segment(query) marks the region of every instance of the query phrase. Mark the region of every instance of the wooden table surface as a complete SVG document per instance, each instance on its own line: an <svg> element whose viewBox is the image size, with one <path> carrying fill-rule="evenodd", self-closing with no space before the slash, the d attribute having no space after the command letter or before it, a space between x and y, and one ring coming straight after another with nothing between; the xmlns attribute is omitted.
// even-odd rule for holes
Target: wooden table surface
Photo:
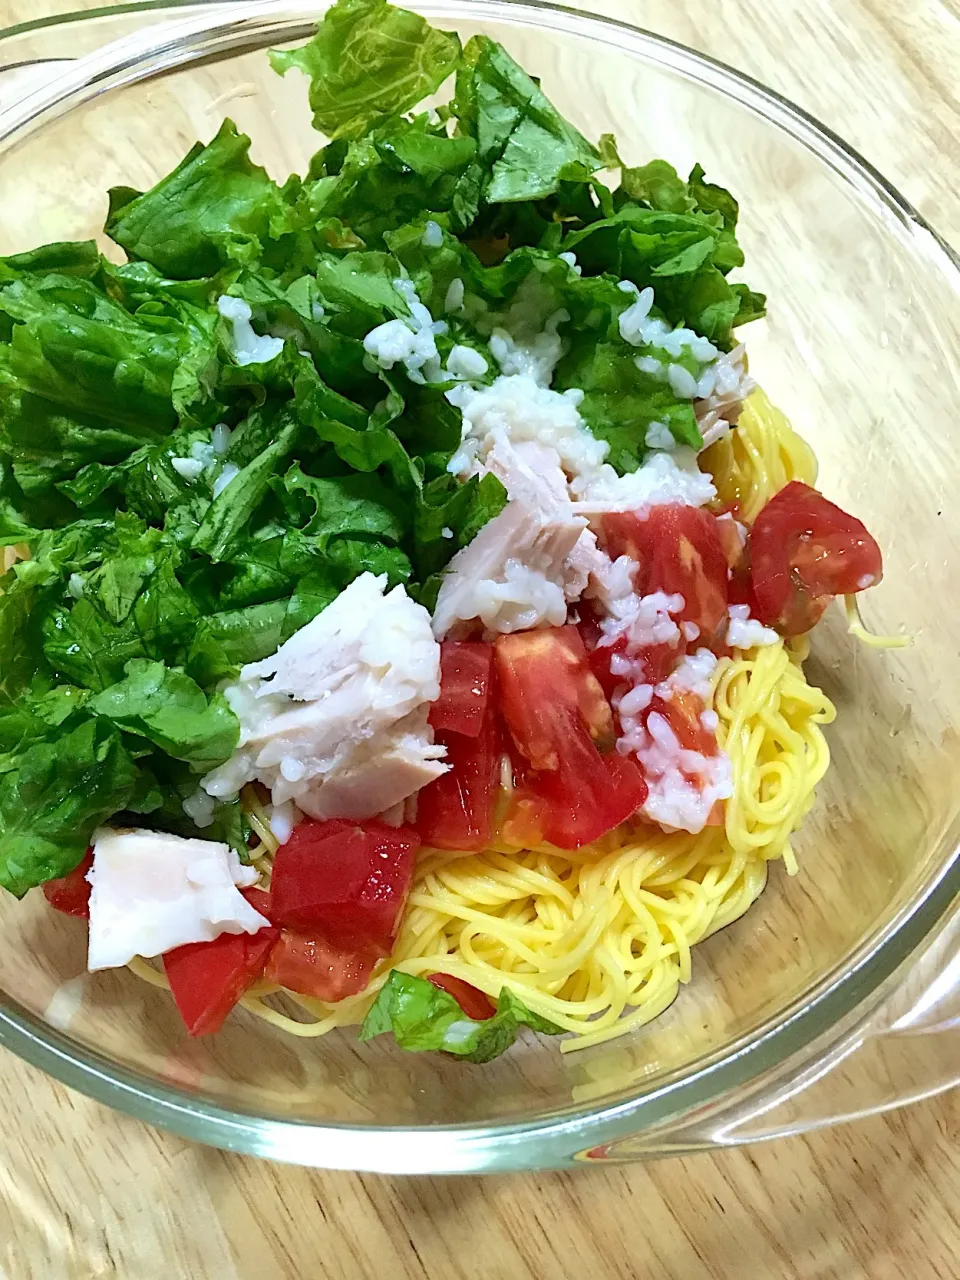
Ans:
<svg viewBox="0 0 960 1280"><path fill-rule="evenodd" d="M115 1276L135 1280L409 1277L539 1280L586 1275L651 1280L932 1279L960 1277L960 1095L955 1093L899 1113L768 1145L641 1166L483 1179L406 1179L311 1172L203 1149L110 1112L3 1053L0 1069L0 1280L67 1280ZM589 7L663 32L742 68L798 101L858 147L956 245L960 245L960 108L954 74L960 65L960 11L955 0L597 0ZM67 9L62 0L0 0L0 24Z"/></svg>

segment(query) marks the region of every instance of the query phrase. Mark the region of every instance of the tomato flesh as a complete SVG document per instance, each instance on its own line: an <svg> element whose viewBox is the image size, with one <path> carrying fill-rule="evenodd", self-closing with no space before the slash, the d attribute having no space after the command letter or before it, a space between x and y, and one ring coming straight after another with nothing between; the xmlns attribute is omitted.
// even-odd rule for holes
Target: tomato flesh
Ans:
<svg viewBox="0 0 960 1280"><path fill-rule="evenodd" d="M435 739L446 747L449 770L418 792L416 828L424 844L443 849L477 851L487 846L493 837L495 813L500 785L501 737L495 710L491 701L487 708L482 729L477 737L468 737L454 732L436 733Z"/></svg>
<svg viewBox="0 0 960 1280"><path fill-rule="evenodd" d="M698 695L688 690L673 689L668 701L655 695L650 704L649 711L658 713L665 718L678 739L681 748L707 756L717 755L718 747L715 734L704 727L700 717L706 709L704 702Z"/></svg>
<svg viewBox="0 0 960 1280"><path fill-rule="evenodd" d="M603 516L601 524L603 545L612 559L625 554L638 562L639 569L636 579L636 589L640 595L660 592L683 595L684 605L677 618L697 625L707 644L727 617L728 598L728 562L716 517L703 509L678 504L652 506L644 517L634 513L611 513Z"/></svg>
<svg viewBox="0 0 960 1280"><path fill-rule="evenodd" d="M632 816L647 800L648 788L637 763L614 752L604 756L594 753L593 761L585 754L576 772L527 770L512 794L501 833L506 842L518 848L534 847L545 841L559 848L576 849L597 840Z"/></svg>
<svg viewBox="0 0 960 1280"><path fill-rule="evenodd" d="M657 684L666 679L686 650L684 642L678 637L675 643L664 643L631 649L626 634L619 635L610 645L598 644L593 648L586 637L590 635L589 627L584 635L584 622L577 625L585 641L590 669L608 699L612 701L615 693L634 683ZM634 665L629 675L616 672L613 668L619 665L612 660L627 656Z"/></svg>
<svg viewBox="0 0 960 1280"><path fill-rule="evenodd" d="M391 949L399 921L411 888L419 836L411 828L393 828L380 821L348 822L344 820L320 821L308 819L300 823L274 857L271 882L271 918L286 928L320 933L334 946L345 950L366 951L385 956Z"/></svg>
<svg viewBox="0 0 960 1280"><path fill-rule="evenodd" d="M504 717L518 760L515 769L522 781L513 795L504 825L504 839L526 846L545 840L562 848L578 848L595 840L627 819L646 798L647 787L637 766L612 751L600 752L616 742L612 711L598 680L591 670L583 640L573 625L549 631L499 636L493 648Z"/></svg>
<svg viewBox="0 0 960 1280"><path fill-rule="evenodd" d="M429 715L429 723L437 732L452 732L475 738L481 733L490 696L493 656L492 646L486 643L443 641L441 645L441 673L439 698L432 704Z"/></svg>
<svg viewBox="0 0 960 1280"><path fill-rule="evenodd" d="M758 619L787 637L804 633L816 625L833 596L854 593L879 582L882 576L882 557L878 545L860 521L832 503L809 486L795 480L774 496L758 514L749 537L750 575Z"/></svg>
<svg viewBox="0 0 960 1280"><path fill-rule="evenodd" d="M263 975L267 980L297 993L333 1003L365 990L379 956L377 952L368 948L343 948L335 946L317 933L283 929L269 956Z"/></svg>
<svg viewBox="0 0 960 1280"><path fill-rule="evenodd" d="M648 789L641 770L635 761L613 752L605 756L595 755L595 762L584 761L577 771L568 775L560 772L531 771L524 782L527 793L534 801L541 801L540 816L544 840L560 848L575 849L597 840L632 816L647 799Z"/></svg>
<svg viewBox="0 0 960 1280"><path fill-rule="evenodd" d="M485 993L463 980L453 976L439 973L428 975L428 981L438 988L453 996L466 1016L478 1021L490 1018L496 1011L493 1003Z"/></svg>
<svg viewBox="0 0 960 1280"><path fill-rule="evenodd" d="M42 885L42 891L48 903L54 908L62 913L80 918L89 918L89 902L92 887L86 879L87 874L92 867L93 855L92 849L88 849L80 863L65 876L49 880Z"/></svg>
<svg viewBox="0 0 960 1280"><path fill-rule="evenodd" d="M190 1036L208 1035L218 1031L229 1013L247 990L262 974L270 953L280 934L278 927L263 927L255 934L222 934L211 941L189 944L174 949L163 956L164 967L174 1000ZM265 914L270 901L264 892L245 889L244 896L255 909Z"/></svg>
<svg viewBox="0 0 960 1280"><path fill-rule="evenodd" d="M590 669L584 644L575 625L560 628L502 635L493 644L503 715L518 750L535 769L555 770L561 767L567 738L586 735L601 751L611 749L615 740L612 712L603 690Z"/></svg>

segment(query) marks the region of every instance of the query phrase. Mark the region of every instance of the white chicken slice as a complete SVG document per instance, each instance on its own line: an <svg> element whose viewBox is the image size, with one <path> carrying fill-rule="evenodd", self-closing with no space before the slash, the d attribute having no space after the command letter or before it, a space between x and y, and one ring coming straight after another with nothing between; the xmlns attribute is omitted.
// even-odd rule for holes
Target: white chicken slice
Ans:
<svg viewBox="0 0 960 1280"><path fill-rule="evenodd" d="M451 560L440 588L433 620L434 635L442 639L460 622L479 620L489 631L502 633L530 629L541 625L560 626L566 621L569 581L573 572L567 562L587 524L584 519L573 515L569 503L551 512L536 510L520 500L512 500Z"/></svg>
<svg viewBox="0 0 960 1280"><path fill-rule="evenodd" d="M182 945L212 940L221 934L255 933L270 923L242 897L237 886L251 886L259 877L255 868L242 866L235 851L224 843L198 839L187 839L161 832L101 828L93 837L93 865L87 877L91 885L88 969L92 971L125 965L136 956L155 957Z"/></svg>
<svg viewBox="0 0 960 1280"><path fill-rule="evenodd" d="M446 770L440 761L445 749L434 745L427 719L429 704L439 696L440 648L432 633L429 614L399 586L384 596L386 578L365 574L357 578L326 610L292 637L271 657L243 668L239 679L224 691L241 724L240 744L231 759L202 780L204 791L215 797L229 797L254 778L270 788L274 805L291 801L311 816L364 818L379 814ZM349 795L350 812L340 812L337 795Z"/></svg>
<svg viewBox="0 0 960 1280"><path fill-rule="evenodd" d="M322 786L305 794L299 802L310 816L319 819L337 818L360 819L371 816L371 805L378 805L377 813L386 812L447 771L448 766L441 761L446 749L431 742L427 724L428 707L424 706L397 724L392 735L372 743L357 743ZM286 787L282 778L274 790L275 795L282 794Z"/></svg>

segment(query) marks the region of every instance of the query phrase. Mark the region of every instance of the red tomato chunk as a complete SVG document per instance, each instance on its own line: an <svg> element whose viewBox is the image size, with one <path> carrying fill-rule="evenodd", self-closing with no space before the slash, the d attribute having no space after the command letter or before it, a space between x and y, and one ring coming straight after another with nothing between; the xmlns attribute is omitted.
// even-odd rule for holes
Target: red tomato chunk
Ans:
<svg viewBox="0 0 960 1280"><path fill-rule="evenodd" d="M646 800L647 788L638 766L612 751L615 735L611 708L590 666L584 644L575 626L504 636L495 641L495 658L504 717L519 757L520 785L513 797L503 831L510 843L532 844L544 839L562 848L576 848L599 838L629 817Z"/></svg>
<svg viewBox="0 0 960 1280"><path fill-rule="evenodd" d="M495 812L499 793L501 746L496 714L491 701L487 709L482 730L475 738L452 732L436 734L436 740L446 747L449 770L420 791L417 798L417 830L423 842L436 848L475 851L485 848L493 838Z"/></svg>
<svg viewBox="0 0 960 1280"><path fill-rule="evenodd" d="M802 634L812 628L819 620L833 596L858 592L880 581L882 574L881 550L863 524L804 483L793 481L774 496L757 516L749 537L750 572L758 619L786 636Z"/></svg>
<svg viewBox="0 0 960 1280"><path fill-rule="evenodd" d="M318 934L284 929L269 956L264 974L265 979L297 993L333 1003L364 991L380 954L372 949L346 949L335 946Z"/></svg>
<svg viewBox="0 0 960 1280"><path fill-rule="evenodd" d="M428 981L438 988L453 996L466 1016L478 1021L488 1019L496 1012L495 1005L485 993L465 981L454 976L438 973L428 975Z"/></svg>
<svg viewBox="0 0 960 1280"><path fill-rule="evenodd" d="M356 823L339 820L326 822L307 819L299 824L275 856L271 884L271 918L287 928L320 934L335 947L347 951L371 951L380 956L388 956L412 884L416 852L421 838L410 828L394 828L376 819Z"/></svg>
<svg viewBox="0 0 960 1280"><path fill-rule="evenodd" d="M263 927L255 934L223 934L210 941L184 945L165 954L162 960L174 1000L190 1035L199 1036L216 1032L241 997L262 974L270 952L280 935L278 927ZM266 916L269 903L268 896L261 891L250 889L241 891L253 907Z"/></svg>
<svg viewBox="0 0 960 1280"><path fill-rule="evenodd" d="M477 737L481 732L489 699L492 676L493 650L491 645L478 642L456 642L444 641L441 645L441 666L440 697L432 705L429 716L429 723L437 732L453 732L470 737Z"/></svg>
<svg viewBox="0 0 960 1280"><path fill-rule="evenodd" d="M595 841L631 817L647 799L648 788L639 765L633 760L613 752L592 760L586 756L570 771L530 771L518 792L518 799L532 801L538 813L543 839L560 848L575 849Z"/></svg>
<svg viewBox="0 0 960 1280"><path fill-rule="evenodd" d="M89 905L91 886L86 879L87 874L92 867L93 857L92 849L88 849L78 866L65 876L50 880L43 884L42 891L49 904L62 913L81 918L89 918Z"/></svg>
<svg viewBox="0 0 960 1280"><path fill-rule="evenodd" d="M602 541L610 557L627 554L640 565L635 587L641 596L660 591L668 594L682 594L685 606L677 618L697 625L707 645L727 617L728 593L728 560L716 518L704 509L670 504L652 507L644 518L632 513L611 513L602 517Z"/></svg>
<svg viewBox="0 0 960 1280"><path fill-rule="evenodd" d="M568 736L586 737L601 749L611 749L615 739L611 708L596 677L591 673L584 644L575 626L499 636L494 646L503 715L518 750L535 769L557 770L561 766Z"/></svg>

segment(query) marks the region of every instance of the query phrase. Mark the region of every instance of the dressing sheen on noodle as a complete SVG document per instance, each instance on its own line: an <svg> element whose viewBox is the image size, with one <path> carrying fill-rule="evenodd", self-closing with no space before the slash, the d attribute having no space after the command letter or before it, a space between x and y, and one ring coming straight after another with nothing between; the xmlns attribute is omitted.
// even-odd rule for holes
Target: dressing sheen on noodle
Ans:
<svg viewBox="0 0 960 1280"><path fill-rule="evenodd" d="M243 1007L280 1029L302 1038L361 1023L392 968L418 976L440 973L457 977L495 997L506 982L533 1011L576 1035L560 1043L567 1052L617 1038L652 1020L671 1004L681 984L691 980L693 945L742 916L765 888L768 862L780 859L791 876L798 868L789 839L813 803L815 789L829 766L829 752L821 728L836 716L832 703L803 677L806 641L781 641L721 659L712 676L712 706L718 717L717 741L731 759L733 786L722 827L708 826L696 836L640 824L575 852L545 847L523 851L503 845L470 855L422 849L414 886L392 956L380 964L365 992L331 1005L260 981L242 999ZM704 470L712 471L721 503L737 499L749 519L791 479L813 484L817 465L811 450L760 390L749 397L736 430L703 454ZM243 793L249 819L262 843L254 858L265 875L277 843L254 791ZM168 986L163 975L139 958L130 969L157 986Z"/></svg>

